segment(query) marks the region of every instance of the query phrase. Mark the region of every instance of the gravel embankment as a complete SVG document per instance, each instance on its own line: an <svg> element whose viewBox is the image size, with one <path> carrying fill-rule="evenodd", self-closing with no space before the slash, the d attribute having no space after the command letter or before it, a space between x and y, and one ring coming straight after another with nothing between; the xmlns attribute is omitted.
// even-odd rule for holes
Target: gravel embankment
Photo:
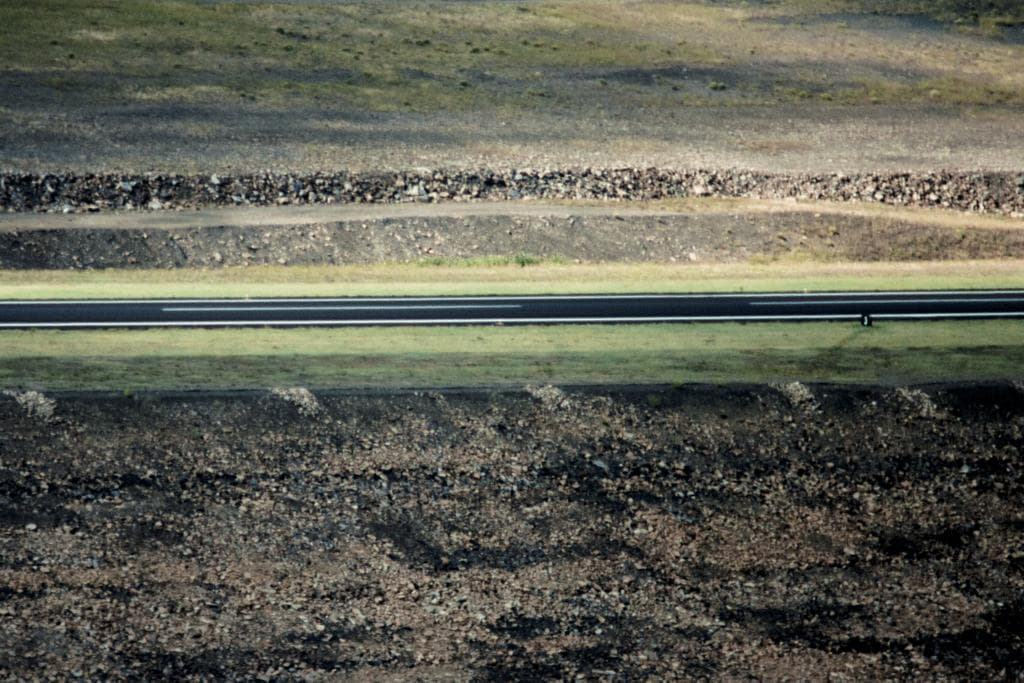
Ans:
<svg viewBox="0 0 1024 683"><path fill-rule="evenodd" d="M1024 468L1024 385L935 386L916 389L791 385L775 387L704 387L561 391L551 387L501 393L314 394L298 389L244 395L158 396L0 396L0 678L321 680L335 674L372 680L714 679L1010 680L1024 669Z"/></svg>
<svg viewBox="0 0 1024 683"><path fill-rule="evenodd" d="M950 228L887 218L803 212L770 213L630 215L627 220L615 215L464 216L410 217L344 221L298 225L221 226L165 229L31 229L0 232L0 269L181 268L258 265L357 264L388 262L432 262L500 254L570 261L741 262L757 257L780 258L785 256L858 262L1020 258L1024 253L1024 232L1014 228L975 227Z"/></svg>
<svg viewBox="0 0 1024 683"><path fill-rule="evenodd" d="M1012 214L1024 213L1024 173L964 173L954 172L835 175L790 175L737 171L669 170L653 168L614 169L435 171L380 173L323 173L300 175L265 173L234 176L153 174L137 175L101 174L0 174L0 211L89 211L124 208L156 209L201 206L435 201L500 200L531 198L615 199L636 200L695 196L781 198L791 197L836 201L872 201L904 206L943 207L970 211Z"/></svg>

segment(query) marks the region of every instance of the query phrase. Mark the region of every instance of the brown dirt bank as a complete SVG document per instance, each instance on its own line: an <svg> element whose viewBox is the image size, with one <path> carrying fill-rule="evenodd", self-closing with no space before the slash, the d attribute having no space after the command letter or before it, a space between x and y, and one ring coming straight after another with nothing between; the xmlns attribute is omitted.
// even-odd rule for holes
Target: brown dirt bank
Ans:
<svg viewBox="0 0 1024 683"><path fill-rule="evenodd" d="M572 199L650 200L671 197L756 197L765 199L796 198L832 201L870 201L902 206L939 207L982 212L1024 213L1024 175L1018 172L838 173L819 175L756 172L739 170L648 168L487 169L470 170L448 169L388 172L348 172L293 174L267 172L241 175L207 174L199 175L108 173L91 174L61 173L0 173L0 210L73 212L125 208L167 209L177 207L251 205L465 201L469 200Z"/></svg>
<svg viewBox="0 0 1024 683"><path fill-rule="evenodd" d="M1024 446L1024 390L1018 385L923 386L920 390L825 386L641 387L564 392L549 387L506 393L303 394L76 396L0 398L0 676L21 677L317 679L330 672L378 680L445 679L499 680L747 677L774 679L1009 678L1024 667L1024 562L1021 450Z"/></svg>
<svg viewBox="0 0 1024 683"><path fill-rule="evenodd" d="M757 258L791 257L862 262L1013 258L1024 256L1024 230L1008 228L936 226L883 217L795 212L632 215L576 215L569 209L564 215L407 217L277 226L233 226L140 230L80 228L0 232L0 269L170 268L211 267L268 264L355 264L462 259L492 255L524 254L533 258L593 261L734 262Z"/></svg>

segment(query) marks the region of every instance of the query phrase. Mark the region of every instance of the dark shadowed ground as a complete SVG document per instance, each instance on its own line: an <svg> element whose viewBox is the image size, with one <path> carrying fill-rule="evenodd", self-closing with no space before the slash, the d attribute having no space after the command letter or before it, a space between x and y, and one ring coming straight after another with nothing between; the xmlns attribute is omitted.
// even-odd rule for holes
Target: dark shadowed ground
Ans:
<svg viewBox="0 0 1024 683"><path fill-rule="evenodd" d="M502 680L738 677L855 680L894 678L1013 679L1024 666L1021 599L1024 577L1021 449L1024 445L1024 393L1019 385L932 386L915 389L793 385L775 387L647 387L563 392L550 386L517 392L307 395L303 392L192 396L57 396L55 405L38 396L0 399L0 670L3 677L186 678L322 679L331 672L378 680Z"/></svg>

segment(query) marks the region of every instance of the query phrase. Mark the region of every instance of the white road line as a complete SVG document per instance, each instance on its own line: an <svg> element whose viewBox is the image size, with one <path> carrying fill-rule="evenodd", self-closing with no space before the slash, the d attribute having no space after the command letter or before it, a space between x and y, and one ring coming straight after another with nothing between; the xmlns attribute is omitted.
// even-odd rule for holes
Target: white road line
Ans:
<svg viewBox="0 0 1024 683"><path fill-rule="evenodd" d="M367 303L412 302L510 301L614 299L623 300L652 299L713 299L795 297L803 300L832 297L867 297L890 296L910 293L922 296L970 294L1001 295L1021 295L1021 290L928 290L861 292L818 292L810 293L796 292L720 293L650 294L582 294L511 296L497 295L490 296L378 297L315 297L293 298L233 298L151 299L35 300L28 299L0 301L0 306L38 305L153 304L190 304L283 303L302 303L307 302L328 303L363 302Z"/></svg>
<svg viewBox="0 0 1024 683"><path fill-rule="evenodd" d="M406 326L431 325L557 324L643 323L648 322L746 322L765 321L860 320L860 314L827 315L790 315L782 316L760 315L738 316L681 316L631 317L525 318L433 319L411 320L280 320L258 321L207 321L103 322L78 322L0 323L0 328L76 328L151 327L275 327L330 326ZM876 320L888 318L967 318L998 317L1024 317L1024 312L978 312L974 313L925 314L907 313L880 314L871 316Z"/></svg>
<svg viewBox="0 0 1024 683"><path fill-rule="evenodd" d="M882 313L876 314L872 313L871 317L876 320L883 319L901 319L956 318L982 318L986 317L999 318L1024 318L1024 312L1002 312L994 311L992 312L975 312L953 313Z"/></svg>
<svg viewBox="0 0 1024 683"><path fill-rule="evenodd" d="M1007 303L1024 302L1024 298L938 298L916 299L882 299L860 300L840 300L834 299L790 301L762 301L750 302L750 306L767 306L822 305L866 305L889 304L920 304L943 303Z"/></svg>
<svg viewBox="0 0 1024 683"><path fill-rule="evenodd" d="M229 306L221 307L163 307L161 312L249 312L272 311L362 311L411 310L440 310L495 309L519 309L523 306L516 304L497 304L493 305L409 305L387 306L243 306L233 307Z"/></svg>

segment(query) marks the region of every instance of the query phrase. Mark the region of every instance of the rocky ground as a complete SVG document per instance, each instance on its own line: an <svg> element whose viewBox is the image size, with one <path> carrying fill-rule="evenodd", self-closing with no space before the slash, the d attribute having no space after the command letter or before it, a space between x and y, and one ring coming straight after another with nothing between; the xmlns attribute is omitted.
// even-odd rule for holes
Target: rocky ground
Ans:
<svg viewBox="0 0 1024 683"><path fill-rule="evenodd" d="M160 209L205 206L237 206L297 204L424 202L481 200L562 199L646 200L670 197L754 197L766 199L795 198L815 200L880 202L900 206L942 207L968 211L1024 214L1024 174L1013 172L836 173L821 175L752 172L739 170L683 170L647 168L622 168L437 170L292 174L270 172L236 175L21 173L0 173L0 210L74 212L113 209Z"/></svg>
<svg viewBox="0 0 1024 683"><path fill-rule="evenodd" d="M525 391L382 394L311 393L297 389L238 395L51 396L23 393L0 398L0 678L18 678L323 680L335 674L378 680L474 680L767 678L776 680L1013 679L1024 667L1024 514L1021 510L1024 386L1007 384L907 388L791 385L775 387L644 387L574 390L529 386Z"/></svg>
<svg viewBox="0 0 1024 683"><path fill-rule="evenodd" d="M268 225L183 228L105 229L82 228L0 231L0 269L172 268L237 266L264 264L342 264L470 259L476 257L519 254L532 258L578 261L735 262L758 258L793 257L854 262L1018 258L1024 253L1024 235L1019 229L987 227L952 228L889 218L794 211L641 215L618 216L612 207L605 215L563 209L562 215L490 215L402 217L291 225Z"/></svg>
<svg viewBox="0 0 1024 683"><path fill-rule="evenodd" d="M0 393L0 679L189 680L840 680L1018 680L1024 670L1024 383L906 388L826 385L638 387L367 393L285 388L263 392L140 395ZM191 3L129 3L115 14L82 2L11 7L0 49L0 212L162 216L201 207L737 197L879 203L1024 217L1024 132L1016 7L949 2L951 17L826 14L799 3L670 3L491 3L498 13L476 14L481 3L324 3L197 12ZM1020 230L917 224L912 219L741 211L666 215L420 216L280 225L0 230L0 269L171 268L411 261L519 254L548 259L693 262L788 257L849 261L1019 258L1024 251Z"/></svg>

